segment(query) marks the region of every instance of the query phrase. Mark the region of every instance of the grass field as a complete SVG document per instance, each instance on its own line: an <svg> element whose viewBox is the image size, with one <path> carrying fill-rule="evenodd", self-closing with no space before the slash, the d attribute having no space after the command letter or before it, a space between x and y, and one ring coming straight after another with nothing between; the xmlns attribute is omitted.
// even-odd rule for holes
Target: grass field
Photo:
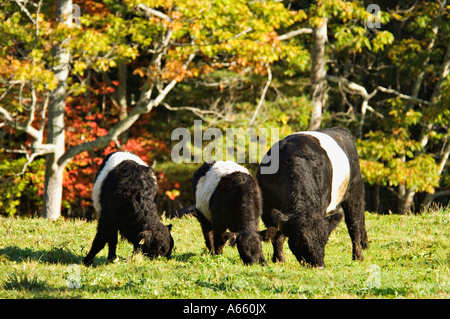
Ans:
<svg viewBox="0 0 450 319"><path fill-rule="evenodd" d="M286 245L286 264L273 264L271 260L272 246L268 243L263 243L263 250L269 265L265 267L259 265L243 266L235 247L226 246L222 256L211 256L206 252L199 224L195 218L190 217L163 221L173 224L172 232L175 242L175 249L170 260L163 258L151 260L140 254L133 255L131 245L123 240L119 241L117 260L111 264L106 261L107 249L102 250L94 262L94 267L84 267L80 262L89 249L96 232L96 223L79 220L67 220L49 221L45 219L0 218L0 298L188 298L192 299L217 298L281 298L286 299L317 298L450 298L450 208L431 210L423 214L406 216L365 214L370 246L365 252L365 262L351 261L351 245L345 223L341 222L337 229L333 232L326 247L326 269L316 269L300 266Z"/></svg>

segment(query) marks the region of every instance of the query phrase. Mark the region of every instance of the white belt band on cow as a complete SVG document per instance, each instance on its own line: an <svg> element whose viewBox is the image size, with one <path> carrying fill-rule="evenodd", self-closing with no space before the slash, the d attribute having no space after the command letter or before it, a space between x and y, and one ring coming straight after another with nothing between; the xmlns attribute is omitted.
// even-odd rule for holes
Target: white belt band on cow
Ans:
<svg viewBox="0 0 450 319"><path fill-rule="evenodd" d="M303 132L293 133L313 136L319 140L321 147L325 150L332 165L332 178L331 199L327 209L327 213L333 211L341 202L345 194L349 184L350 168L350 164L346 154L333 138L326 134L314 131L305 131Z"/></svg>

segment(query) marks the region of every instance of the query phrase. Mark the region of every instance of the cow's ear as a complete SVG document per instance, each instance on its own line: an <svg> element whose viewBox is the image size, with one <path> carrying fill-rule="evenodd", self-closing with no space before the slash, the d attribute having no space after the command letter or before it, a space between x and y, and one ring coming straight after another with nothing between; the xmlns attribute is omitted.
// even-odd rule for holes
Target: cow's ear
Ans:
<svg viewBox="0 0 450 319"><path fill-rule="evenodd" d="M144 244L146 239L150 239L152 235L152 231L148 230L144 230L146 231L143 231L138 234L139 244L139 245L143 245Z"/></svg>
<svg viewBox="0 0 450 319"><path fill-rule="evenodd" d="M270 214L271 218L275 224L276 224L278 229L281 230L282 227L284 223L288 221L289 217L284 214L280 211L276 209L272 209L271 213Z"/></svg>
<svg viewBox="0 0 450 319"><path fill-rule="evenodd" d="M341 220L342 220L343 216L341 213L335 213L326 217L327 220L329 224L329 233L331 233L338 225Z"/></svg>
<svg viewBox="0 0 450 319"><path fill-rule="evenodd" d="M233 246L236 242L238 235L238 233L234 232L226 232L222 234L222 236L223 240L229 244L231 246Z"/></svg>
<svg viewBox="0 0 450 319"><path fill-rule="evenodd" d="M261 237L261 239L265 242L269 242L267 241L272 240L274 239L276 234L278 230L277 228L273 227L268 227L266 230L260 231L258 233Z"/></svg>

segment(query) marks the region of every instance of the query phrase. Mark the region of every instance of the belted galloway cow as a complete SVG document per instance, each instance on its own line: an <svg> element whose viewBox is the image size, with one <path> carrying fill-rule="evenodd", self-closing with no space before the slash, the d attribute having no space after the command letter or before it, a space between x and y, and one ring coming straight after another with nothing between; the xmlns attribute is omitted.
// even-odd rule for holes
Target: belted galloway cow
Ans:
<svg viewBox="0 0 450 319"><path fill-rule="evenodd" d="M261 240L267 241L274 232L266 231L259 231L259 224L262 210L261 193L256 180L247 169L240 165L231 161L210 161L205 163L194 173L192 185L196 201L195 203L196 215L201 225L206 245L212 254L221 254L227 241L237 245L239 254L244 264L251 264L255 263L266 264L262 249Z"/></svg>
<svg viewBox="0 0 450 319"><path fill-rule="evenodd" d="M273 262L284 261L283 243L288 236L288 246L299 261L318 267L324 267L325 246L331 233L337 226L343 216L336 210L341 205L343 209L346 223L352 242L352 256L354 260L363 260L362 250L368 247L368 239L365 226L364 195L364 187L361 175L357 151L351 133L345 128L338 127L324 130L298 132L288 136L273 145L262 160L256 176L263 196L263 208L262 219L267 227L277 227L279 230L272 242L274 251ZM276 173L264 173L264 168L275 164L270 161L278 161Z"/></svg>

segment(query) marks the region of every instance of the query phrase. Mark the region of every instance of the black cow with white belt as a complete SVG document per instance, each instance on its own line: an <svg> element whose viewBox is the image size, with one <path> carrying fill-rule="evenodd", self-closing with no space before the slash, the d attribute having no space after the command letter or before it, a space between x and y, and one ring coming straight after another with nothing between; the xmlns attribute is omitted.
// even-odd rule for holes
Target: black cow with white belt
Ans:
<svg viewBox="0 0 450 319"><path fill-rule="evenodd" d="M207 161L194 173L192 185L196 201L195 208L197 218L201 225L206 245L212 254L221 254L224 246L228 240L232 244L236 244L242 261L247 265L257 263L265 265L266 261L263 255L261 241L268 241L274 232L269 230L259 231L259 224L262 210L261 193L256 180L247 169L231 161Z"/></svg>
<svg viewBox="0 0 450 319"><path fill-rule="evenodd" d="M263 202L263 210L262 219L267 227L276 227L280 230L272 241L274 249L273 262L284 261L283 244L286 236L291 250L299 262L303 262L318 267L324 267L325 246L331 233L337 226L343 216L335 210L341 205L345 215L345 220L352 242L354 260L363 260L362 250L368 246L368 240L365 226L364 195L364 186L360 171L358 155L353 138L348 130L344 128L338 127L324 130L298 132L290 135L273 145L263 159L257 173L257 179L262 192ZM264 173L264 168L274 164L269 161L277 161L276 172Z"/></svg>

